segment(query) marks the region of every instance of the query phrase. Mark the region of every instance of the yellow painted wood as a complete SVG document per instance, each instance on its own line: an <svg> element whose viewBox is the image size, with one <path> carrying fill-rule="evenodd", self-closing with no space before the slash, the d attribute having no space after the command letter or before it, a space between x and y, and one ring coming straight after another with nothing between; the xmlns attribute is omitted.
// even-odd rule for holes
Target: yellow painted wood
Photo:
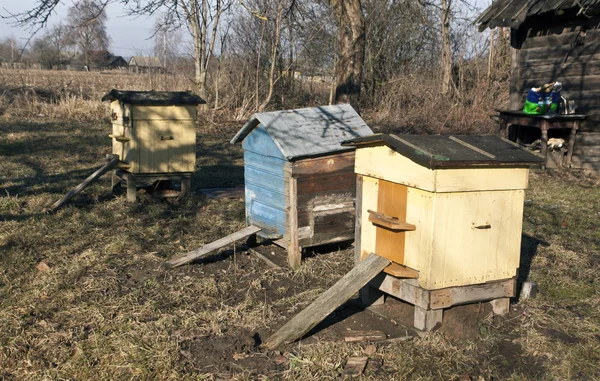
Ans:
<svg viewBox="0 0 600 381"><path fill-rule="evenodd" d="M134 124L139 146L139 170L135 173L164 173L193 172L195 163L195 145L196 141L195 128L195 121L191 120L179 120L175 121L159 120L136 120Z"/></svg>
<svg viewBox="0 0 600 381"><path fill-rule="evenodd" d="M163 106L156 106L134 105L133 107L132 114L133 118L138 121L143 120L196 120L196 106L191 105Z"/></svg>
<svg viewBox="0 0 600 381"><path fill-rule="evenodd" d="M406 218L407 196L407 186L383 180L379 180L377 212L392 217L404 222ZM376 227L376 246L375 253L398 264L404 264L405 231L392 230L379 224L374 224ZM372 221L373 214L369 212L369 221Z"/></svg>
<svg viewBox="0 0 600 381"><path fill-rule="evenodd" d="M375 147L370 147L360 148L356 150L355 159L355 171L356 173L405 185L412 187L433 191L434 189L434 171L419 165L386 146L379 146Z"/></svg>
<svg viewBox="0 0 600 381"><path fill-rule="evenodd" d="M490 190L503 190L526 189L528 185L528 168L467 168L463 169L435 170L435 192L456 192L467 191Z"/></svg>
<svg viewBox="0 0 600 381"><path fill-rule="evenodd" d="M123 104L116 100L110 103L110 108L111 112L110 119L113 124L123 125L123 116L130 118L131 116L131 105L127 104ZM116 117L116 119L113 118L113 113ZM131 121L131 119L128 120Z"/></svg>
<svg viewBox="0 0 600 381"><path fill-rule="evenodd" d="M434 197L434 212L433 243L428 278L420 280L421 286L427 289L435 289L481 283L496 280L510 278L516 275L516 270L519 265L524 190L509 191L479 192L437 193ZM478 229L474 226L490 224L491 229Z"/></svg>
<svg viewBox="0 0 600 381"><path fill-rule="evenodd" d="M392 275L396 277L403 278L417 279L419 276L419 272L413 269L409 268L405 266L394 263L387 266L383 271L388 274Z"/></svg>
<svg viewBox="0 0 600 381"><path fill-rule="evenodd" d="M361 238L360 242L361 246L361 260L367 258L370 254L375 252L376 246L376 227L368 220L369 216L368 210L376 210L378 198L379 180L375 178L364 175L363 180L361 215L360 213L361 223Z"/></svg>
<svg viewBox="0 0 600 381"><path fill-rule="evenodd" d="M414 188L408 188L407 193L407 204L406 219L416 226L416 231L409 231L405 233L405 246L404 265L420 271L419 278L422 284L427 284L429 277L434 233L433 228L434 202L434 193Z"/></svg>
<svg viewBox="0 0 600 381"><path fill-rule="evenodd" d="M528 187L528 168L491 168L487 167L458 169L445 169L431 170L420 165L405 157L386 146L358 148L356 154L355 169L356 173L390 181L411 187L434 192L451 192L524 189Z"/></svg>

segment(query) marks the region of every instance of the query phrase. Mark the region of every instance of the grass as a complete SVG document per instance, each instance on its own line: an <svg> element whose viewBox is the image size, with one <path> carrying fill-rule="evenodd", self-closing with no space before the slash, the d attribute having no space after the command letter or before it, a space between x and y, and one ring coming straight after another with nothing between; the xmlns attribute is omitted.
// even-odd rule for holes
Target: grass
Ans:
<svg viewBox="0 0 600 381"><path fill-rule="evenodd" d="M232 247L206 260L166 272L160 265L167 259L244 227L244 212L242 200L213 200L198 192L200 188L243 185L242 149L227 142L241 124L223 123L198 128L199 152L191 197L173 203L148 199L136 205L126 204L124 196L111 195L109 175L89 187L53 216L40 212L97 168L110 148L105 108L97 121L84 123L85 118L35 117L11 114L0 120L0 380L97 379L241 379L295 379L308 380L338 378L348 357L367 353L370 358L364 379L472 380L591 380L600 378L600 192L597 179L569 173L532 173L526 196L521 277L537 281L541 290L538 298L515 303L509 317L482 316L474 334L458 339L439 332L375 345L375 352L365 344L348 344L325 329L313 338L264 353L255 346L353 267L351 249L308 257L298 271L276 270Z"/></svg>

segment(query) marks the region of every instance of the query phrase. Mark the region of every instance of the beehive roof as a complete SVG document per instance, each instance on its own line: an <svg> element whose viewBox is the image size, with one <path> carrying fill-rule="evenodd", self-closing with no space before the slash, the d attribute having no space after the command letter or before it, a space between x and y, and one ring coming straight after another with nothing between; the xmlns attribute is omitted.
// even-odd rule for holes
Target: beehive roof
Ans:
<svg viewBox="0 0 600 381"><path fill-rule="evenodd" d="M377 134L368 137L353 139L342 143L343 145L356 146L369 146L386 145L419 165L432 169L457 168L490 166L517 167L543 164L544 158L520 147L514 143L500 137L492 135L475 136L469 135L398 135Z"/></svg>
<svg viewBox="0 0 600 381"><path fill-rule="evenodd" d="M103 96L102 101L111 101L118 100L124 103L138 105L152 105L156 106L161 105L195 105L207 103L202 98L189 92L168 92L146 91L123 91L114 89Z"/></svg>
<svg viewBox="0 0 600 381"><path fill-rule="evenodd" d="M570 9L579 9L582 14L588 17L599 13L598 5L600 5L600 0L500 0L496 0L478 17L475 23L480 25L479 29L483 30L488 27L493 28L500 26L509 26L517 29L525 20L528 17L554 12L564 11Z"/></svg>
<svg viewBox="0 0 600 381"><path fill-rule="evenodd" d="M259 125L263 125L284 156L290 160L336 152L352 150L354 147L345 147L340 144L344 140L371 135L372 131L354 109L347 104L260 113L254 115L231 140L232 144L240 142Z"/></svg>

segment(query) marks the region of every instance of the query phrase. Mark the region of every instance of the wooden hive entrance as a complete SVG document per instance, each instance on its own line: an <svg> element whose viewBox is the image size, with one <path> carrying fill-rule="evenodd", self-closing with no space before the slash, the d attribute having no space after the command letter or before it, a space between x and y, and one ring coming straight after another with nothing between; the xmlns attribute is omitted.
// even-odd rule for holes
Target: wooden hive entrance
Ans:
<svg viewBox="0 0 600 381"><path fill-rule="evenodd" d="M372 131L349 104L262 113L255 114L230 142L241 143L244 150L245 192L245 208L247 225L261 227L258 235L271 240L288 251L288 262L293 269L300 265L302 248L338 242L349 241L354 238L354 203L356 178L354 172L354 148L339 145L343 140L371 135Z"/></svg>
<svg viewBox="0 0 600 381"><path fill-rule="evenodd" d="M135 202L137 186L140 181L151 182L164 180L180 182L182 195L189 193L191 175L194 171L196 156L196 106L205 102L200 98L188 92L123 91L113 90L104 96L101 101L110 101L112 128L112 153L120 158L118 169L113 174L113 188L120 186L122 179L127 182L127 200Z"/></svg>

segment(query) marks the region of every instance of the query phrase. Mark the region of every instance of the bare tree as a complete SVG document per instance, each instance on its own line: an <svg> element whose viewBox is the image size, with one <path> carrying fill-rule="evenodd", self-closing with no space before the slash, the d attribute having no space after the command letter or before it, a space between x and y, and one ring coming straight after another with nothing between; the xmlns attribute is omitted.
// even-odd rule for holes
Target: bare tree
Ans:
<svg viewBox="0 0 600 381"><path fill-rule="evenodd" d="M76 46L83 58L84 65L90 67L92 60L92 52L95 50L104 50L108 49L110 40L107 33L106 28L107 15L105 9L106 4L95 0L82 0L69 9L67 18L68 38L69 42Z"/></svg>
<svg viewBox="0 0 600 381"><path fill-rule="evenodd" d="M365 48L365 23L360 0L330 0L330 4L336 19L338 27L338 35L339 57L337 61L335 77L337 85L335 99L336 103L344 102L352 104L357 110L360 96Z"/></svg>
<svg viewBox="0 0 600 381"><path fill-rule="evenodd" d="M452 3L452 0L441 0L441 57L440 62L442 74L442 94L447 95L452 89L452 66L453 62L452 57L452 47L450 33L450 15Z"/></svg>

